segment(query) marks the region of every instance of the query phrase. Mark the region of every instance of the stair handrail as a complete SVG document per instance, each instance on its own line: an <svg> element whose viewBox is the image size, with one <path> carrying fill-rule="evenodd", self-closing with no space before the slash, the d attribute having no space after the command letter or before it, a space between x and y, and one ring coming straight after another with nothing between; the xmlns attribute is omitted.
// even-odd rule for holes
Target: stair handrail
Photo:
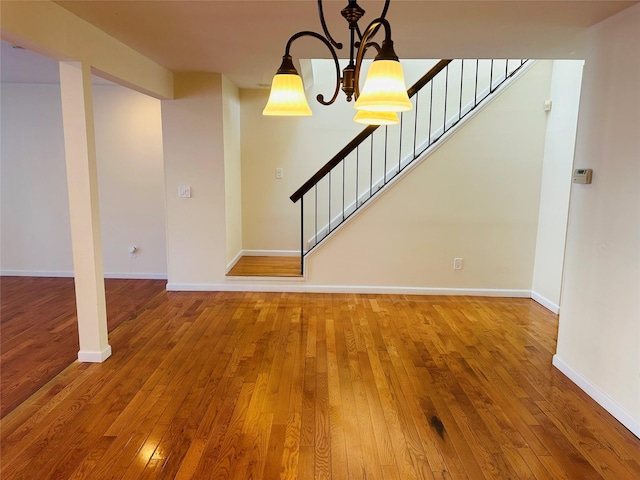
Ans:
<svg viewBox="0 0 640 480"><path fill-rule="evenodd" d="M289 197L294 204L299 200L315 185L343 160L348 155L377 129L380 125L369 125L353 139L322 167L293 194ZM442 59L407 90L408 96L412 97L439 73L447 67L452 61L452 59Z"/></svg>

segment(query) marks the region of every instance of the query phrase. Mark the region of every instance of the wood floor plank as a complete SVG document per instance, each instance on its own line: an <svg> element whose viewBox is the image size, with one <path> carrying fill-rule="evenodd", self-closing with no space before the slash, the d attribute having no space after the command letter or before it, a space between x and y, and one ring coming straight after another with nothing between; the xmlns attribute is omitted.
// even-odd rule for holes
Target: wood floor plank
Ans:
<svg viewBox="0 0 640 480"><path fill-rule="evenodd" d="M114 355L101 365L72 362L20 402L7 395L6 413L0 421L0 477L13 479L155 479L174 478L375 480L380 479L615 479L640 478L640 441L551 365L558 318L530 300L469 297L305 294L244 292L166 292L153 283L130 281L111 284L111 311L121 324L109 331ZM39 372L49 369L38 343L48 345L74 325L73 284L68 278L43 282L3 278L12 298L2 300L2 362L9 364L7 383L9 392L19 392L19 361ZM56 292L52 297L39 295L41 284ZM35 319L24 312L38 312Z"/></svg>
<svg viewBox="0 0 640 480"><path fill-rule="evenodd" d="M361 480L364 478L365 466L363 455L361 438L358 423L357 409L355 401L350 360L350 352L355 351L355 343L351 340L354 338L346 333L349 331L350 323L349 318L345 317L343 322L339 322L335 327L338 332L344 332L344 336L337 337L336 351L337 351L340 387L340 403L342 408L345 436L345 446L346 450L348 474L350 479ZM345 342L337 340L341 337Z"/></svg>
<svg viewBox="0 0 640 480"><path fill-rule="evenodd" d="M292 412L287 422L285 433L285 441L283 447L282 460L279 479L283 480L293 480L298 479L300 451L300 427L301 421L300 414L296 412ZM319 458L315 449L313 455L314 459ZM324 478L316 473L314 478ZM315 472L319 471L315 468Z"/></svg>
<svg viewBox="0 0 640 480"><path fill-rule="evenodd" d="M325 319L321 318L318 322L317 340L316 385L315 418L314 455L314 460L315 470L314 477L319 480L326 480L331 479L331 454L330 441L331 437L329 411L328 372Z"/></svg>
<svg viewBox="0 0 640 480"><path fill-rule="evenodd" d="M208 440L196 438L195 437L190 444L188 449L183 458L174 480L189 480L193 477L204 452Z"/></svg>
<svg viewBox="0 0 640 480"><path fill-rule="evenodd" d="M326 321L327 361L328 367L327 371L328 381L329 413L330 435L330 451L332 478L339 478L348 472L348 466L346 454L346 444L344 428L344 418L342 408L342 395L340 387L340 377L338 364L337 353L334 316Z"/></svg>

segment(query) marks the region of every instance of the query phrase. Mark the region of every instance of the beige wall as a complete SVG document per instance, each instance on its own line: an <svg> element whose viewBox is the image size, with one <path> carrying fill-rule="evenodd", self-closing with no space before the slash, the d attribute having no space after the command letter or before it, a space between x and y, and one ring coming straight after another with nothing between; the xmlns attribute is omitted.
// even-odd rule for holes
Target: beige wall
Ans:
<svg viewBox="0 0 640 480"><path fill-rule="evenodd" d="M640 5L636 5L590 28L588 32L588 51L585 63L576 143L575 168L593 168L593 181L592 185L572 185L557 353L553 362L638 436L640 436L640 187L640 65L637 48L640 43Z"/></svg>
<svg viewBox="0 0 640 480"><path fill-rule="evenodd" d="M309 283L333 285L369 285L446 288L531 290L546 118L543 105L549 94L550 62L540 62L490 104L423 162L417 166L348 225L310 255L308 265ZM464 270L453 271L453 257L463 257Z"/></svg>
<svg viewBox="0 0 640 480"><path fill-rule="evenodd" d="M3 84L1 100L3 121L1 131L2 191L2 248L0 267L3 273L51 275L73 275L71 248L60 91L60 85ZM93 85L93 93L103 258L105 275L121 277L164 277L166 273L164 194L160 101L119 86ZM140 249L135 259L129 258L128 249L133 244Z"/></svg>
<svg viewBox="0 0 640 480"><path fill-rule="evenodd" d="M341 91L337 102L330 107L322 106L314 100L319 92L330 98L334 87L324 88L333 72L330 64L323 62L314 68L314 85L307 93L313 117L266 117L261 115L268 98L269 90L241 90L242 166L243 248L247 250L294 250L299 248L299 206L292 203L289 198L291 194L359 132L365 127L352 122L354 114L353 103L347 103ZM275 178L275 168L282 168L284 174L281 180Z"/></svg>
<svg viewBox="0 0 640 480"><path fill-rule="evenodd" d="M365 127L353 122L355 111L352 103L347 102L341 91L336 103L329 107L320 105L315 99L319 93L330 99L335 87L335 68L331 61L312 60L314 85L307 90L307 97L313 113L312 117L287 118L283 117L262 117L262 111L268 99L268 90L245 90L241 91L242 131L243 249L260 251L299 250L299 225L300 219L299 204L293 205L289 198L303 183L338 152L342 147ZM406 83L410 86L429 70L437 60L403 60ZM487 62L480 67L478 82L482 88L489 83L489 71ZM434 97L436 106L444 90L444 82L438 82ZM468 90L473 86L473 81L465 82L465 102L472 100L474 95ZM398 158L398 152L393 141L389 141L389 158ZM411 145L413 130L404 129L404 145ZM283 168L284 179L275 179L275 168ZM459 66L452 67L451 78L458 78ZM450 94L450 103L458 106L459 100ZM404 121L412 122L412 112L408 112ZM399 128L390 129L390 136L397 135ZM365 157L368 144L363 146L363 157ZM361 184L370 183L365 179L361 179ZM425 132L418 142L428 136ZM383 146L378 141L377 150ZM351 191L346 194L353 196L355 192ZM326 203L319 200L321 207ZM435 106L434 111L442 111ZM367 75L364 69L363 78Z"/></svg>
<svg viewBox="0 0 640 480"><path fill-rule="evenodd" d="M242 196L241 191L242 176L240 150L241 133L240 128L240 105L239 90L230 80L223 76L222 79L223 101L224 156L225 182L225 207L226 229L226 261L228 265L239 255L242 249Z"/></svg>
<svg viewBox="0 0 640 480"><path fill-rule="evenodd" d="M163 102L163 125L168 225L169 289L306 290L365 287L372 292L388 287L461 288L527 295L531 289L546 116L542 105L549 95L550 62L540 62L456 134L431 157L309 258L308 278L303 282L253 280L249 282L225 277L227 254L225 191L224 131L222 126L223 88L220 74L178 75L177 100ZM298 209L287 197L318 166L310 165L317 151L328 148L314 137L335 135L350 138L351 134L320 114L318 132L299 126L307 119L265 118L260 114L267 96L259 91L241 91L243 240L251 239L246 215L256 215L254 223L274 245L242 244L245 249L296 249L298 245ZM278 203L292 207L292 234L288 236L280 212L268 213ZM177 199L177 185L192 185L193 199ZM453 256L465 258L465 269L455 273L452 268ZM263 162L245 163L247 149ZM275 180L275 166L284 167L284 180ZM347 105L347 124L351 125L351 106ZM257 138L244 131L246 124L251 132L262 135ZM264 183L260 196L252 191ZM259 213L251 212L252 201ZM280 154L271 159L272 149ZM289 182L290 188L279 187Z"/></svg>
<svg viewBox="0 0 640 480"><path fill-rule="evenodd" d="M190 284L208 284L220 282L224 277L226 269L225 198L224 148L222 76L218 74L192 73L182 73L175 76L175 100L162 100L162 122L167 212L167 247L169 283ZM191 198L178 198L178 185L191 185Z"/></svg>

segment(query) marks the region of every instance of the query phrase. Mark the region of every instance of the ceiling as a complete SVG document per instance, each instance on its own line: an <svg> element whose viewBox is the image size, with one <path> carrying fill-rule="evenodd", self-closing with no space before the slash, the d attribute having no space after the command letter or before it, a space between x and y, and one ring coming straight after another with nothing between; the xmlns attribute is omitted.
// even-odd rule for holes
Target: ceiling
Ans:
<svg viewBox="0 0 640 480"><path fill-rule="evenodd" d="M300 30L321 31L315 0L299 0L277 1L261 0L139 1L63 0L56 3L172 71L198 71L223 73L241 88L256 88L260 84L268 83L279 65L287 39ZM391 24L396 51L401 58L579 58L583 53L582 35L586 28L632 5L638 1L539 1L517 0L487 1L442 1L392 0L387 17ZM324 8L330 31L337 41L348 41L348 28L339 13L348 0L326 0ZM292 54L297 58L330 58L327 49L317 40L305 38L294 43ZM375 0L359 0L359 4L368 12L360 22L363 26L379 15L384 2Z"/></svg>
<svg viewBox="0 0 640 480"><path fill-rule="evenodd" d="M0 41L0 83L22 83L55 84L59 84L59 69L57 61L20 47L11 44L5 41ZM92 75L92 84L113 84L109 81Z"/></svg>

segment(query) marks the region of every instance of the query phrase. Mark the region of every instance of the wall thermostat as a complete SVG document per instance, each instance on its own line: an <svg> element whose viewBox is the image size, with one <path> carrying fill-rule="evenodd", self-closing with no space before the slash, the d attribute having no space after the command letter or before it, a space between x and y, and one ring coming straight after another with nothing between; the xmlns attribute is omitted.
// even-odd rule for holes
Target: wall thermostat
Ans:
<svg viewBox="0 0 640 480"><path fill-rule="evenodd" d="M573 173L572 183L583 184L592 184L592 169L575 169Z"/></svg>

